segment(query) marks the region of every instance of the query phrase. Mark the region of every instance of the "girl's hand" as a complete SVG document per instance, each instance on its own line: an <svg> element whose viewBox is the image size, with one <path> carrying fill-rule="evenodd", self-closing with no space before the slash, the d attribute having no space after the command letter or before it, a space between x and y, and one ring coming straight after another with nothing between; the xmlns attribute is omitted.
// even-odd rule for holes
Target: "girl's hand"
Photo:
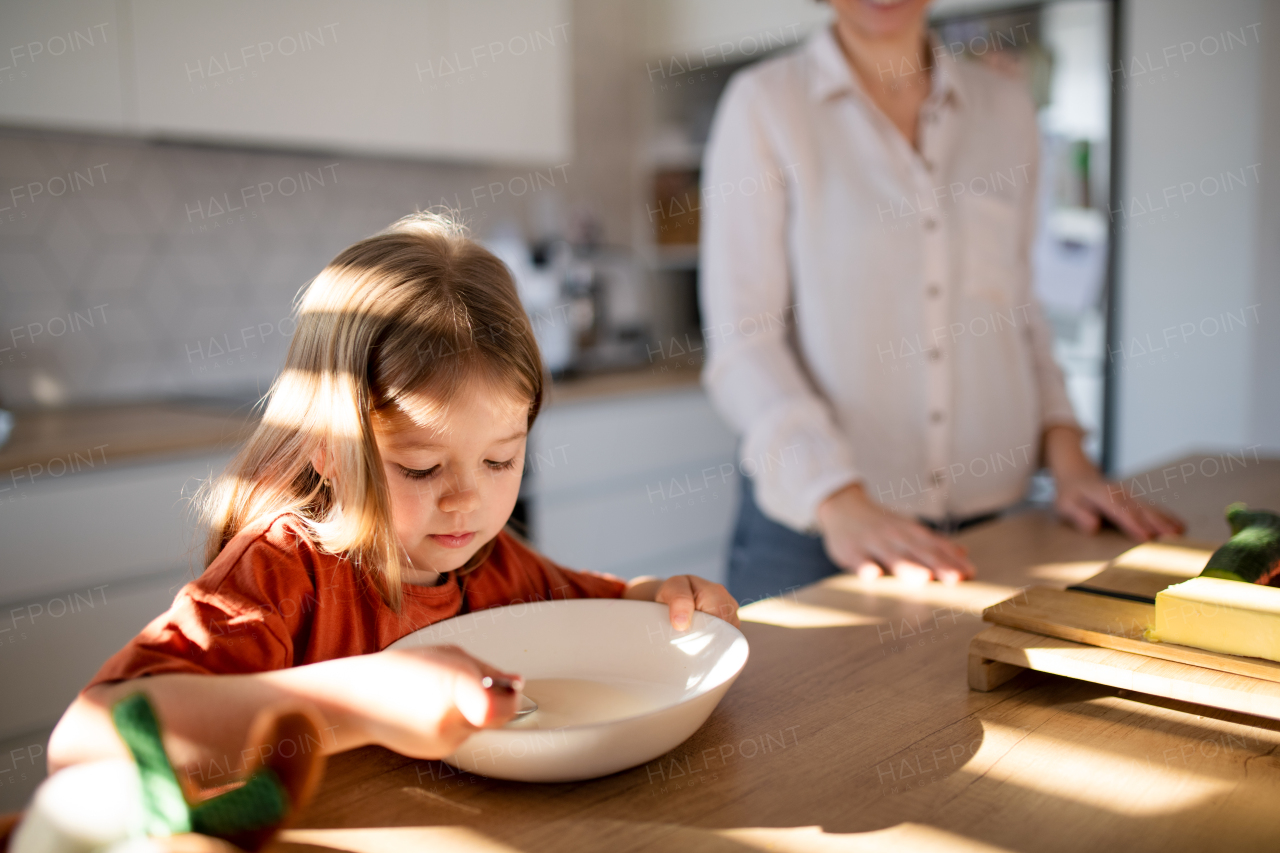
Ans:
<svg viewBox="0 0 1280 853"><path fill-rule="evenodd" d="M860 484L853 484L828 497L818 508L818 518L827 555L839 568L865 578L873 578L887 572L907 580L925 582L933 578L950 583L974 578L976 572L963 547L937 534L915 521L883 508L868 497Z"/></svg>
<svg viewBox="0 0 1280 853"><path fill-rule="evenodd" d="M688 629L695 609L717 617L737 627L740 623L737 614L738 606L736 601L723 586L693 575L677 575L663 581L653 578L639 578L630 582L624 596L629 599L650 600L669 605L671 624L677 630Z"/></svg>
<svg viewBox="0 0 1280 853"><path fill-rule="evenodd" d="M343 659L347 719L361 731L363 741L378 744L411 758L436 759L455 753L471 734L482 728L496 728L514 718L522 679L517 675L501 672L454 646L431 646L411 649L391 650ZM480 680L486 676L509 679L516 683L516 689L484 688Z"/></svg>

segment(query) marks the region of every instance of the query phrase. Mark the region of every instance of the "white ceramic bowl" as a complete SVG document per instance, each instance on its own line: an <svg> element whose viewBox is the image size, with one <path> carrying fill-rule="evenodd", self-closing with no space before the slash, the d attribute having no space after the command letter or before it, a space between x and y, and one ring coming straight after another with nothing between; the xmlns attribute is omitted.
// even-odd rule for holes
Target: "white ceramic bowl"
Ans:
<svg viewBox="0 0 1280 853"><path fill-rule="evenodd" d="M678 632L671 627L667 605L620 599L575 599L526 603L480 611L443 621L401 638L391 648L452 644L504 671L518 673L526 679L526 694L540 703L540 710L503 728L478 731L446 762L460 769L495 778L536 782L559 782L594 778L627 769L662 755L688 738L701 726L740 673L748 657L748 643L740 631L721 619L695 612L689 629ZM564 687L591 688L587 695L574 697ZM576 722L585 711L594 711L598 722ZM580 679L591 684L550 682L546 679Z"/></svg>

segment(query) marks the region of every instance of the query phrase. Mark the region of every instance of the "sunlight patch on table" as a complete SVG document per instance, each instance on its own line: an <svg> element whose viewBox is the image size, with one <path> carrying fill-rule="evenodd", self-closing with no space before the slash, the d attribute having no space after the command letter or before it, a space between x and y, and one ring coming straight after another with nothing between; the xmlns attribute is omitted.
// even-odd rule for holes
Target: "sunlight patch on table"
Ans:
<svg viewBox="0 0 1280 853"><path fill-rule="evenodd" d="M886 829L870 832L845 834L824 832L820 826L785 828L742 828L716 831L717 835L730 839L749 849L787 853L903 853L1004 853L1006 848L997 847L931 826L913 823L904 823Z"/></svg>
<svg viewBox="0 0 1280 853"><path fill-rule="evenodd" d="M411 826L405 827L322 829L293 829L283 831L277 840L287 843L304 844L351 853L418 853L431 850L464 850L470 853L519 853L519 849L502 843L472 829L458 826Z"/></svg>
<svg viewBox="0 0 1280 853"><path fill-rule="evenodd" d="M789 628L821 628L844 627L883 624L886 619L847 611L831 607L803 602L789 598L773 598L755 602L739 609L740 620Z"/></svg>
<svg viewBox="0 0 1280 853"><path fill-rule="evenodd" d="M938 582L918 583L906 582L891 576L865 580L852 575L844 574L825 579L816 586L802 592L802 597L809 593L818 594L824 587L862 595L939 606L948 606L976 612L1016 595L1021 591L1018 587L974 581L951 584Z"/></svg>
<svg viewBox="0 0 1280 853"><path fill-rule="evenodd" d="M1028 572L1030 577L1069 584L1075 584L1080 583L1097 574L1107 565L1106 561L1078 561L1074 562L1052 563L1039 564L1031 567Z"/></svg>
<svg viewBox="0 0 1280 853"><path fill-rule="evenodd" d="M1147 542L1130 549L1117 557L1111 564L1116 567L1144 569L1191 577L1198 575L1203 569L1216 546L1188 540L1182 543Z"/></svg>
<svg viewBox="0 0 1280 853"><path fill-rule="evenodd" d="M1113 813L1128 816L1152 816L1182 811L1227 793L1236 782L1188 773L1179 768L1127 756L1035 731L1025 735L1017 729L983 720L984 741L973 758L961 772L980 776L982 783L1006 783ZM1007 743L1011 737L1021 738L1012 750Z"/></svg>

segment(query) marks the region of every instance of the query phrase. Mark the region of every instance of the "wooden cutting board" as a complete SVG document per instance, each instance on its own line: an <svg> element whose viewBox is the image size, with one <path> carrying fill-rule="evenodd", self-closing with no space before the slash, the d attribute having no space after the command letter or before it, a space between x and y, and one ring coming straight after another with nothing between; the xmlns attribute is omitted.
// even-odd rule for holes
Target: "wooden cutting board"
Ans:
<svg viewBox="0 0 1280 853"><path fill-rule="evenodd" d="M1184 539L1181 543L1144 543L1125 552L1111 562L1099 573L1070 589L1154 604L1155 594L1171 585L1199 575L1217 546Z"/></svg>
<svg viewBox="0 0 1280 853"><path fill-rule="evenodd" d="M969 671L970 687L979 690L991 690L1026 668L1153 695L1280 720L1280 683L1111 649L1082 644L1001 626L993 626L975 636L970 645Z"/></svg>
<svg viewBox="0 0 1280 853"><path fill-rule="evenodd" d="M1154 623L1155 613L1154 605L1080 592L1041 588L1028 588L1021 594L984 610L983 619L995 624L1102 648L1111 649L1280 683L1280 663L1257 658L1242 657L1168 643L1151 643L1142 638L1144 630Z"/></svg>
<svg viewBox="0 0 1280 853"><path fill-rule="evenodd" d="M1144 630L1155 622L1154 595L1168 586L1198 575L1214 549L1194 543L1149 543L1129 550L1088 581L1065 590L1032 588L985 610L982 617L996 625L975 636L970 644L969 681L972 690L990 691L1027 668L1103 684L1280 720L1280 663L1219 653L1175 644L1146 642Z"/></svg>

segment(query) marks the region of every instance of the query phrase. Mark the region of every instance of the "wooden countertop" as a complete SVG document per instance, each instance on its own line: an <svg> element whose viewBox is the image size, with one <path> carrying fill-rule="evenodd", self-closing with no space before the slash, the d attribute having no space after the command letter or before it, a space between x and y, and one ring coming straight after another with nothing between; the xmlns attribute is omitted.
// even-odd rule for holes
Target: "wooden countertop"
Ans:
<svg viewBox="0 0 1280 853"><path fill-rule="evenodd" d="M1038 510L969 530L960 536L980 570L979 580L957 586L906 586L891 578L867 582L843 575L746 609L751 661L709 720L689 741L654 762L606 778L573 784L533 785L489 780L371 746L332 758L320 795L275 849L395 852L432 849L481 851L650 850L733 851L1126 851L1274 850L1280 835L1273 817L1280 787L1280 723L1028 671L991 693L970 692L966 678L968 640L984 627L980 610L1031 584L1062 587L1084 579L1133 544L1112 531L1093 537L1076 533ZM1165 484L1151 496L1190 520L1189 538L1220 543L1228 533L1221 511L1232 500L1280 508L1280 461L1252 459L1223 471L1222 457L1197 455L1184 460L1198 470L1172 483L1157 469L1149 482Z"/></svg>
<svg viewBox="0 0 1280 853"><path fill-rule="evenodd" d="M681 389L699 386L701 362L690 364L676 360L667 360L660 363L632 369L570 378L553 383L547 401L548 405L608 397Z"/></svg>
<svg viewBox="0 0 1280 853"><path fill-rule="evenodd" d="M0 447L0 472L37 466L56 475L91 468L86 460L143 462L166 456L212 452L230 448L247 437L256 423L247 406L236 408L229 404L158 402L16 411L14 429L7 443Z"/></svg>
<svg viewBox="0 0 1280 853"><path fill-rule="evenodd" d="M0 447L0 473L37 466L42 470L75 471L90 468L89 460L142 462L171 455L210 453L230 448L248 437L257 421L249 405L213 402L151 402L15 411L15 426L7 443ZM548 395L547 406L565 403L698 386L700 365L664 365L577 377L554 383Z"/></svg>

